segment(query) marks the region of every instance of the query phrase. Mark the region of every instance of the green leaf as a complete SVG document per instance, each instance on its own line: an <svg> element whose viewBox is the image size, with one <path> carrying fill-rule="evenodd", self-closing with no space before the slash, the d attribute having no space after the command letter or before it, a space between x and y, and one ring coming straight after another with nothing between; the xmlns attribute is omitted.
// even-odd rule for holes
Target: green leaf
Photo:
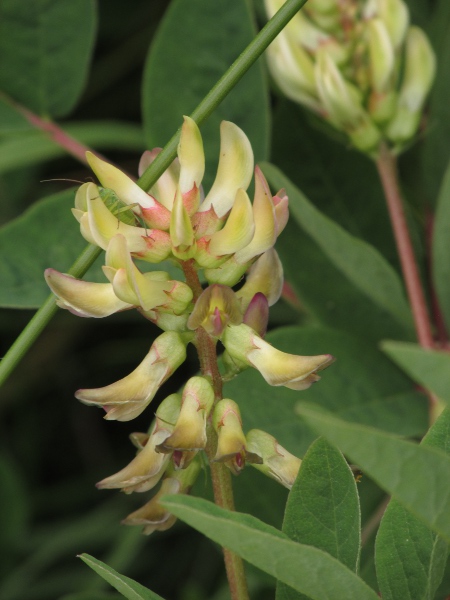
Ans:
<svg viewBox="0 0 450 600"><path fill-rule="evenodd" d="M448 404L450 404L450 353L443 351L425 349L416 344L399 342L385 341L380 345L386 354L415 381L431 391Z"/></svg>
<svg viewBox="0 0 450 600"><path fill-rule="evenodd" d="M296 543L288 539L286 535L249 515L227 511L205 500L188 496L165 496L161 502L175 515L214 541L231 550L252 564L314 600L377 600L377 595L349 569L328 554L316 548Z"/></svg>
<svg viewBox="0 0 450 600"><path fill-rule="evenodd" d="M277 241L276 249L280 256L286 277L300 301L302 307L320 323L332 327L375 341L388 338L414 340L414 332L404 327L393 317L374 303L345 277L314 241L292 218Z"/></svg>
<svg viewBox="0 0 450 600"><path fill-rule="evenodd" d="M2 282L0 289L0 306L18 308L38 308L49 294L49 289L45 282L43 273L46 268L51 267L66 273L76 258L86 246L86 242L79 233L79 226L70 211L74 200L74 190L72 189L45 198L34 205L20 217L0 229L0 253L3 258L0 264L0 278ZM89 271L88 279L104 280L99 267L94 267Z"/></svg>
<svg viewBox="0 0 450 600"><path fill-rule="evenodd" d="M435 531L450 540L450 458L442 451L410 442L372 428L346 422L309 403L298 403L297 411L307 424L335 445L384 489L400 501L403 505Z"/></svg>
<svg viewBox="0 0 450 600"><path fill-rule="evenodd" d="M380 589L384 600L433 600L443 575L447 560L448 546L446 542L427 527L396 500L391 500L381 522L376 542L376 565ZM450 410L445 410L423 440L422 445L439 448L445 452L450 453Z"/></svg>
<svg viewBox="0 0 450 600"><path fill-rule="evenodd" d="M0 173L41 163L60 157L67 156L67 151L54 142L44 133L40 131L27 131L19 135L9 136L0 140ZM93 121L89 122L67 124L62 127L67 133L87 146L100 149L118 149L142 152L145 148L141 127L131 123Z"/></svg>
<svg viewBox="0 0 450 600"><path fill-rule="evenodd" d="M87 78L88 69L94 43L96 24L96 4L91 0L72 0L68 3L64 0L35 0L31 3L12 0L2 0L0 10L0 88L14 99L40 115L58 117L66 115L76 104L81 94Z"/></svg>
<svg viewBox="0 0 450 600"><path fill-rule="evenodd" d="M323 214L273 165L265 164L263 168L264 172L274 189L285 188L289 197L290 212L300 227L310 235L330 260L345 276L349 281L366 295L376 304L382 308L408 329L412 324L410 311L399 276L388 262L380 255L376 249L363 240L353 236Z"/></svg>
<svg viewBox="0 0 450 600"><path fill-rule="evenodd" d="M295 406L300 398L323 407L344 419L381 428L391 432L399 432L405 435L420 435L426 431L428 422L427 402L424 396L412 391L410 379L394 366L389 359L369 342L340 331L322 327L284 327L271 332L267 336L267 341L280 350L293 354L308 355L330 353L337 357L337 362L321 373L321 382L301 392L294 391L282 386L275 388L268 385L257 370L249 368L224 386L224 394L239 403L245 431L254 428L264 429L274 436L291 452L302 457L315 437L311 430L294 417Z"/></svg>
<svg viewBox="0 0 450 600"><path fill-rule="evenodd" d="M161 596L158 595L131 579L122 575L102 562L87 554L83 554L78 556L92 569L124 596L128 600L162 600Z"/></svg>
<svg viewBox="0 0 450 600"><path fill-rule="evenodd" d="M0 136L7 134L26 131L33 129L32 125L27 120L24 116L12 107L10 103L6 102L3 98L0 98Z"/></svg>
<svg viewBox="0 0 450 600"><path fill-rule="evenodd" d="M392 263L397 264L398 260L393 235L389 234L391 227L381 184L373 161L363 154L332 138L320 129L322 122L292 102L279 99L274 116L272 151L271 163L282 167L283 173L313 202L314 206L353 235L363 239L377 248Z"/></svg>
<svg viewBox="0 0 450 600"><path fill-rule="evenodd" d="M442 313L448 328L450 329L450 240L449 232L450 214L450 163L446 171L439 193L435 217L433 233L433 267L432 271L434 284Z"/></svg>
<svg viewBox="0 0 450 600"><path fill-rule="evenodd" d="M167 10L150 50L144 72L143 93L143 116L146 140L149 147L162 146L182 124L182 115L189 115L254 37L255 31L247 0L236 0L230 3L226 0L191 0L187 3L183 0L173 0ZM257 161L267 159L269 134L268 90L263 76L260 62L253 66L202 127L202 133L207 163L204 183L206 190L212 182L219 153L219 124L224 119L235 123L242 128L250 140Z"/></svg>
<svg viewBox="0 0 450 600"><path fill-rule="evenodd" d="M311 445L302 462L299 474L289 495L282 530L294 541L318 548L334 557L350 569L356 572L358 567L361 537L359 500L354 476L342 454L321 437ZM284 584L277 584L277 600L294 600L301 597Z"/></svg>

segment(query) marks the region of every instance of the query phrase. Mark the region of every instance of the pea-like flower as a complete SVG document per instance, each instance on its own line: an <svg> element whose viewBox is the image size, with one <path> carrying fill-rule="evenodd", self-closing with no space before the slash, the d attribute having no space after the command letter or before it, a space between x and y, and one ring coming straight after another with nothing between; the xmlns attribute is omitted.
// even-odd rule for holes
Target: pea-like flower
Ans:
<svg viewBox="0 0 450 600"><path fill-rule="evenodd" d="M180 334L173 332L165 332L154 341L149 352L141 363L131 374L116 382L105 387L94 389L81 389L76 392L75 397L86 404L99 406L104 408L106 412L105 419L110 420L128 421L139 415L148 405L154 397L159 388L184 361L186 357L186 345Z"/></svg>
<svg viewBox="0 0 450 600"><path fill-rule="evenodd" d="M268 384L275 386L283 386L296 390L303 390L321 378L316 372L323 370L334 361L334 357L328 354L312 356L302 356L285 353L276 349L263 339L250 327L244 323L237 326L228 326L222 337L222 341L231 359L235 359L240 364L245 364L253 367L259 371Z"/></svg>
<svg viewBox="0 0 450 600"><path fill-rule="evenodd" d="M290 490L294 483L301 465L301 460L290 453L278 443L274 437L264 431L253 429L247 433L247 449L261 458L260 462L255 461L250 464L266 475L277 481Z"/></svg>
<svg viewBox="0 0 450 600"><path fill-rule="evenodd" d="M356 0L352 2L337 2L333 0L310 0L277 37L268 49L268 62L271 73L282 92L291 99L307 107L345 134L355 147L372 156L376 156L380 143L384 142L399 152L416 133L421 119L423 106L434 79L436 69L434 52L425 34L420 28L409 25L409 12L404 0ZM265 0L267 12L270 17L278 10L285 0Z"/></svg>

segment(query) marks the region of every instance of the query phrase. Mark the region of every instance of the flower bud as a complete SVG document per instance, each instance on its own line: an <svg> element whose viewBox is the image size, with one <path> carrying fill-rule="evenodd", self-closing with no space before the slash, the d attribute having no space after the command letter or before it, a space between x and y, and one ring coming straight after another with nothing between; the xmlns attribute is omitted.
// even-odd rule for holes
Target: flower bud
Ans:
<svg viewBox="0 0 450 600"><path fill-rule="evenodd" d="M203 377L196 376L188 380L184 389L182 399L180 413L172 434L159 445L157 450L161 452L171 452L174 450L199 450L205 448L207 439L206 434L206 420L214 402L214 392L210 383Z"/></svg>
<svg viewBox="0 0 450 600"><path fill-rule="evenodd" d="M277 233L277 229L275 217L275 210L268 184L261 170L257 167L255 170L255 189L253 205L253 219L255 227L254 234L250 243L236 253L235 258L237 263L247 263L252 259L269 249L275 244Z"/></svg>
<svg viewBox="0 0 450 600"><path fill-rule="evenodd" d="M127 516L122 522L124 525L144 525L143 533L147 535L151 534L154 530L164 531L170 528L176 522L176 517L170 513L162 506L159 503L160 498L167 494L187 494L189 490L199 475L201 467L198 459L192 462L186 469L178 471L168 468L168 475L162 482L161 488L155 496L141 508Z"/></svg>
<svg viewBox="0 0 450 600"><path fill-rule="evenodd" d="M262 463L251 463L253 466L266 475L274 479L290 490L295 482L301 463L301 460L290 453L278 443L274 437L263 431L254 429L247 433L247 448L262 459Z"/></svg>
<svg viewBox="0 0 450 600"><path fill-rule="evenodd" d="M104 419L111 420L128 421L139 415L151 401L159 388L184 361L186 357L186 346L181 336L175 332L165 332L157 338L152 345L148 354L137 368L129 375L115 383L102 388L78 390L75 395L82 403L103 407L107 413Z"/></svg>
<svg viewBox="0 0 450 600"><path fill-rule="evenodd" d="M194 233L189 215L184 205L181 193L178 189L175 199L171 215L170 230L170 236L172 244L172 251L176 257L186 261L195 254L195 240Z"/></svg>
<svg viewBox="0 0 450 600"><path fill-rule="evenodd" d="M384 23L381 19L371 19L368 24L369 39L370 73L371 85L375 92L380 93L385 92L390 85L392 79L395 59L393 46L386 27Z"/></svg>
<svg viewBox="0 0 450 600"><path fill-rule="evenodd" d="M264 337L266 333L269 317L269 304L266 297L263 293L259 292L258 291L252 299L244 315L243 322L254 330L260 337Z"/></svg>
<svg viewBox="0 0 450 600"><path fill-rule="evenodd" d="M184 116L184 122L182 128L177 152L180 164L179 189L183 195L188 193L194 188L199 189L203 178L205 167L205 161L202 138L198 127L194 120L188 116ZM198 206L191 205L192 214L197 211Z"/></svg>
<svg viewBox="0 0 450 600"><path fill-rule="evenodd" d="M387 128L387 135L392 141L403 142L412 137L416 131L420 121L422 108L435 76L436 66L435 55L428 39L422 30L417 27L409 27L406 42L405 67L396 113Z"/></svg>
<svg viewBox="0 0 450 600"><path fill-rule="evenodd" d="M394 48L397 49L403 44L409 24L409 12L407 6L403 0L378 0L378 14L385 24L386 27Z"/></svg>
<svg viewBox="0 0 450 600"><path fill-rule="evenodd" d="M242 321L242 314L237 296L230 287L218 284L214 284L206 288L199 297L191 314L187 322L189 329L195 330L199 327L203 327L212 337L220 337L225 327L229 324L240 324Z"/></svg>
<svg viewBox="0 0 450 600"><path fill-rule="evenodd" d="M213 417L213 426L218 435L218 442L217 451L213 460L217 462L223 462L231 470L233 474L238 475L244 467L246 462L261 462L261 458L247 451L247 444L245 436L242 430L242 423L238 405L233 400L227 399L223 399L217 403L214 410Z"/></svg>
<svg viewBox="0 0 450 600"><path fill-rule="evenodd" d="M284 353L276 349L257 335L253 330L245 324L235 326L227 326L221 341L231 357L256 368L270 385L277 386L282 385L295 390L307 389L314 382L321 378L316 373L330 365L335 360L331 355L301 356Z"/></svg>
<svg viewBox="0 0 450 600"><path fill-rule="evenodd" d="M244 312L256 294L261 292L267 299L269 307L277 302L281 295L284 278L282 265L277 253L272 247L260 256L248 271L245 283L236 293L237 298L241 301L241 307Z"/></svg>

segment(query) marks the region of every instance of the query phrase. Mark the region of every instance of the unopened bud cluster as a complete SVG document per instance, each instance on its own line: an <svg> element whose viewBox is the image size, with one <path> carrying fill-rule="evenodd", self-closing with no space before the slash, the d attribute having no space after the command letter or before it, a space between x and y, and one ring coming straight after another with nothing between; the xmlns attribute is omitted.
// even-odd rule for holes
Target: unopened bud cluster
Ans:
<svg viewBox="0 0 450 600"><path fill-rule="evenodd" d="M280 88L289 98L310 108L337 129L345 133L352 144L360 150L375 157L381 141L398 151L415 136L421 120L423 107L435 75L435 57L428 39L421 29L409 24L409 12L404 0L309 0L302 10L295 16L268 49L268 60L271 73ZM285 0L264 0L270 17L281 7Z"/></svg>
<svg viewBox="0 0 450 600"><path fill-rule="evenodd" d="M317 372L329 365L333 358L329 355L306 357L282 353L264 340L270 306L280 298L283 281L282 266L273 245L288 220L288 200L283 190L273 197L261 171L256 166L253 204L246 193L253 171L253 153L247 137L236 125L222 122L220 157L216 179L206 197L201 186L205 162L201 135L193 119L185 118L178 149L178 157L147 193L117 168L88 153L88 160L101 184L85 183L77 192L73 211L85 239L105 250L104 283L89 283L48 268L45 275L48 284L57 297L57 305L83 317L104 317L116 312L135 309L163 330L135 370L123 379L101 388L77 390L76 397L83 403L104 408L107 420L129 421L142 413L164 383L185 360L187 343L195 344L202 359L199 339L208 339L213 348L219 339L225 348L224 361L227 379L248 367L256 368L269 384L299 390L306 388L319 379ZM244 434L239 407L232 399L219 398L211 374L189 378L181 391L164 399L158 408L150 432L131 435L138 452L128 466L97 484L99 488L119 488L126 492L147 492L161 482L161 489L147 504L127 517L124 523L143 525L145 533L167 529L176 520L159 503L160 496L167 493L187 493L197 477L202 464L198 453L208 447L208 431L214 433L216 442L215 454L209 453L210 462L221 462L237 476L247 462L287 487L292 486L301 461L290 454L269 434L256 429ZM180 268L186 280L171 279L166 271L141 271L135 263L135 258L155 264L169 260ZM144 153L140 166L141 174L160 152L156 150ZM232 289L245 275L245 281L237 292ZM199 276L207 283L202 289Z"/></svg>

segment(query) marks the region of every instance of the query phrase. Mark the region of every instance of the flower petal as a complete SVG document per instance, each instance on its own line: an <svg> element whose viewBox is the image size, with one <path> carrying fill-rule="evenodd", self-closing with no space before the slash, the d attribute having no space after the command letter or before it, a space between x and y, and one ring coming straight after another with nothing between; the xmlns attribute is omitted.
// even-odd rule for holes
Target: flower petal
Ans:
<svg viewBox="0 0 450 600"><path fill-rule="evenodd" d="M221 139L219 165L215 181L200 208L202 212L213 206L217 215L220 217L226 214L232 206L239 188L246 190L251 180L254 162L252 149L249 140L242 130L231 122L223 121L221 125Z"/></svg>
<svg viewBox="0 0 450 600"><path fill-rule="evenodd" d="M78 316L100 318L108 316L116 312L132 308L133 304L127 303L119 299L115 294L112 286L108 283L93 283L76 279L70 275L60 273L52 268L45 271L45 279L50 288L58 298L57 303L60 307L68 310Z"/></svg>

